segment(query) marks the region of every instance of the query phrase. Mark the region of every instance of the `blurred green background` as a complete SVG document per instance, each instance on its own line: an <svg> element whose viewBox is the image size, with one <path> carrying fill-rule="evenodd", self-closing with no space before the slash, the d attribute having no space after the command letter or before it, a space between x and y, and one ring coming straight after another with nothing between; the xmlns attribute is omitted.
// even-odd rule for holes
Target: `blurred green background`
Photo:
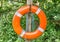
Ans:
<svg viewBox="0 0 60 42"><path fill-rule="evenodd" d="M60 0L37 0L33 0L34 4L34 6L37 1L39 2L39 6L43 11L44 9L44 13L45 11L47 18L47 23L48 21L47 26L47 28L43 35L34 40L31 41L34 42L60 42ZM14 31L12 25L12 19L14 14L17 10L18 9L22 6L26 5L26 0L0 0L0 42L24 42L25 40L17 36L17 35ZM22 26L25 30L26 26L26 22L25 24L26 20L26 16L25 14L22 18L21 23ZM37 16L36 15L32 15L34 16L34 28L36 28L38 24L36 26L35 24L39 22L37 21L39 21Z"/></svg>

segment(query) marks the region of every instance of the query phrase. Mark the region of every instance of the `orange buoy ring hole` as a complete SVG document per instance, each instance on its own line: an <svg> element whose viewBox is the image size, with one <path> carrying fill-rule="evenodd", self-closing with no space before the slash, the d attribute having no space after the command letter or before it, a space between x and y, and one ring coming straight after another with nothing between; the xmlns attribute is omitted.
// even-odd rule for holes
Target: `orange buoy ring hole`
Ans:
<svg viewBox="0 0 60 42"><path fill-rule="evenodd" d="M25 14L29 12L30 7L28 6L24 6L22 7L18 10L17 11L14 16L12 22L13 28L16 33L21 37L27 39L34 39L42 35L42 34L45 30L46 28L47 20L44 12L39 8L35 6L31 6L31 11L32 13L36 13L39 19L40 23L37 29L33 32L25 32L22 28L20 23L21 17Z"/></svg>

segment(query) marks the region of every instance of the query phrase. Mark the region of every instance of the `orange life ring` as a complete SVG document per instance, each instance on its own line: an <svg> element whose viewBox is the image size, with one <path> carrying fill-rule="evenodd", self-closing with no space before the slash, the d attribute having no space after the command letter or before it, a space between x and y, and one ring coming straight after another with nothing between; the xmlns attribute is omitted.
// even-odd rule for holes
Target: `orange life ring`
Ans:
<svg viewBox="0 0 60 42"><path fill-rule="evenodd" d="M35 6L31 6L31 12L36 13L39 19L40 23L37 29L38 30L36 30L33 32L25 32L22 28L20 24L21 17L25 14L29 12L30 7L28 6L24 6L22 7L18 10L17 11L14 16L13 19L12 23L14 31L21 37L27 39L34 39L42 35L42 34L46 28L47 21L46 18L45 13L39 8Z"/></svg>

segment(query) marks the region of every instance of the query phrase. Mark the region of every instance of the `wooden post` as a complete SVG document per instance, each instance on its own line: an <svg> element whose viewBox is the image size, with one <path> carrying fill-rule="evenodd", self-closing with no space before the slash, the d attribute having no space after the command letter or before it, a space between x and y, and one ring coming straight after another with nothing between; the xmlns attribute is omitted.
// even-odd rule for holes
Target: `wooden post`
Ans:
<svg viewBox="0 0 60 42"><path fill-rule="evenodd" d="M26 14L26 32L31 32L31 13L27 13L29 14ZM31 40L29 40L25 39L25 42L31 42Z"/></svg>
<svg viewBox="0 0 60 42"><path fill-rule="evenodd" d="M33 0L27 0L27 5L32 5Z"/></svg>
<svg viewBox="0 0 60 42"><path fill-rule="evenodd" d="M31 12L30 12L26 15L26 30L27 32L31 32ZM31 6L29 7L31 8L32 3L32 0L27 0L27 5ZM25 39L25 42L31 42L31 40L29 40ZM30 8L30 11L32 10Z"/></svg>

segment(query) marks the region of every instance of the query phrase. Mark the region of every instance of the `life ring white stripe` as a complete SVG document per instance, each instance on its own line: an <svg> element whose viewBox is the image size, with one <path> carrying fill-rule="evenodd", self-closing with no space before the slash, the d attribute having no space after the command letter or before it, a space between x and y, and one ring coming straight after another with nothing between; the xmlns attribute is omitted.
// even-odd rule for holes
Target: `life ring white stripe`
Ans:
<svg viewBox="0 0 60 42"><path fill-rule="evenodd" d="M38 15L41 9L39 7L35 13Z"/></svg>
<svg viewBox="0 0 60 42"><path fill-rule="evenodd" d="M38 27L38 30L42 32L44 32L44 30L40 27Z"/></svg>
<svg viewBox="0 0 60 42"><path fill-rule="evenodd" d="M23 30L20 35L20 37L23 37L25 33L25 31Z"/></svg>
<svg viewBox="0 0 60 42"><path fill-rule="evenodd" d="M15 13L15 15L19 16L17 17L22 17L22 15L18 12Z"/></svg>

